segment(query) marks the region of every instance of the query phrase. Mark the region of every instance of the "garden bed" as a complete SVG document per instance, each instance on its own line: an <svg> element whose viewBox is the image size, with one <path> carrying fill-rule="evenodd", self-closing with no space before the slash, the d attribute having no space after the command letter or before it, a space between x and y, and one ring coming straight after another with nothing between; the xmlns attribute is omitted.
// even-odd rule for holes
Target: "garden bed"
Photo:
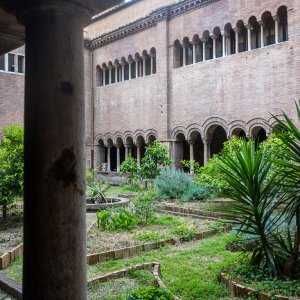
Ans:
<svg viewBox="0 0 300 300"><path fill-rule="evenodd" d="M171 215L161 215L157 214L151 225L143 226L137 226L133 229L129 231L103 231L94 226L89 233L87 239L87 254L95 253L139 245L141 245L147 242L155 242L161 240L166 240L172 238L193 238L198 233L214 227L216 222L207 220L201 220L183 217L175 217Z"/></svg>

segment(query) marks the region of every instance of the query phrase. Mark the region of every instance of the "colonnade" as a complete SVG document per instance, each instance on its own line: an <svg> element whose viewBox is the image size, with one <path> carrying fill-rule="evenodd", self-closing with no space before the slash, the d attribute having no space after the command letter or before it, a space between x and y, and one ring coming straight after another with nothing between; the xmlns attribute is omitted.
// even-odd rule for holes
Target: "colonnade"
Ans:
<svg viewBox="0 0 300 300"><path fill-rule="evenodd" d="M141 56L138 52L133 56L129 55L127 59L123 56L120 60L116 59L114 62L110 61L101 65L97 65L96 70L96 86L103 86L137 78L155 74L156 72L156 50L153 46L149 53L145 50L143 51Z"/></svg>
<svg viewBox="0 0 300 300"><path fill-rule="evenodd" d="M212 33L207 30L204 31L201 36L195 34L191 40L187 37L184 37L182 41L176 40L174 43L174 67L184 66L202 61L219 58L238 53L275 44L289 40L288 39L288 21L287 6L282 6L278 8L277 12L274 16L268 11L264 12L259 20L254 16L250 17L247 23L245 23L241 20L239 20L234 27L229 23L226 24L222 30L220 27L215 27Z"/></svg>

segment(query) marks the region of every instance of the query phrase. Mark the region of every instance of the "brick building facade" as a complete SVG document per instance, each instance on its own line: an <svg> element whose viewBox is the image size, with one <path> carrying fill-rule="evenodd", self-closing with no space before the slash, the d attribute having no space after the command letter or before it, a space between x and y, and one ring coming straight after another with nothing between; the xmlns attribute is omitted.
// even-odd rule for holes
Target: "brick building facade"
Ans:
<svg viewBox="0 0 300 300"><path fill-rule="evenodd" d="M258 138L262 140L271 132L267 124L272 114L279 115L282 109L294 118L294 102L300 96L300 50L298 46L300 39L300 3L296 0L189 0L179 1L133 0L114 9L94 17L93 21L85 30L85 75L87 163L100 169L105 162L108 170L119 171L120 163L130 154L141 160L145 146L155 140L159 140L168 145L175 165L179 167L183 159L193 159L203 164L215 153L219 152L224 141L234 135ZM22 93L22 80L17 75L0 73L0 105L5 107L0 112L0 125L21 119L23 110L18 108ZM6 89L12 80L15 88Z"/></svg>

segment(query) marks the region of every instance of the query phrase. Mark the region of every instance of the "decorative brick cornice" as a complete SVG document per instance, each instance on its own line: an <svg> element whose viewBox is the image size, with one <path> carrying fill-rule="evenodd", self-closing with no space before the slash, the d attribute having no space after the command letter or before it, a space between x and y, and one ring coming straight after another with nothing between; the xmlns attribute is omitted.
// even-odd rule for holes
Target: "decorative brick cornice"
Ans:
<svg viewBox="0 0 300 300"><path fill-rule="evenodd" d="M145 30L157 25L157 23L174 18L189 12L193 10L199 9L210 4L220 1L221 0L186 0L179 3L174 4L164 7L158 9L149 14L149 15L135 21L126 25L120 27L110 32L104 34L94 39L89 41L85 40L85 46L93 49L98 48L118 40L137 33L141 31Z"/></svg>

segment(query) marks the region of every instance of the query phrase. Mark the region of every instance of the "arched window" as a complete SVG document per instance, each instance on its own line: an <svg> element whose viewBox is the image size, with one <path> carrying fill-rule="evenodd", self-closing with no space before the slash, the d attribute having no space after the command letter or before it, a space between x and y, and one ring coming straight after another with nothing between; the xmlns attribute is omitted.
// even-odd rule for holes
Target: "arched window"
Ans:
<svg viewBox="0 0 300 300"><path fill-rule="evenodd" d="M247 30L245 26L243 21L241 20L240 19L237 23L238 41L238 52L243 52L248 50L247 37Z"/></svg>
<svg viewBox="0 0 300 300"><path fill-rule="evenodd" d="M215 58L218 58L223 56L223 41L220 29L219 27L215 27L213 31L213 33L212 38L214 39L214 43L215 49L214 48L215 54Z"/></svg>
<svg viewBox="0 0 300 300"><path fill-rule="evenodd" d="M264 42L266 46L270 45L275 44L275 22L270 12L266 12L262 15L262 19L264 26L265 24L264 33Z"/></svg>
<svg viewBox="0 0 300 300"><path fill-rule="evenodd" d="M145 75L148 76L146 75L151 75L151 60L150 56L148 56L146 57L145 66Z"/></svg>
<svg viewBox="0 0 300 300"><path fill-rule="evenodd" d="M129 64L126 62L124 65L124 80L129 80Z"/></svg>
<svg viewBox="0 0 300 300"><path fill-rule="evenodd" d="M226 39L225 37L226 48L225 46L226 51L226 55L231 55L236 53L236 49L235 51L236 45L236 36L234 30L232 29L232 25L229 23L227 23L224 28L224 32Z"/></svg>
<svg viewBox="0 0 300 300"><path fill-rule="evenodd" d="M173 61L173 64L175 68L183 66L183 49L178 39L174 43Z"/></svg>
<svg viewBox="0 0 300 300"><path fill-rule="evenodd" d="M205 59L208 60L213 59L213 41L211 37L209 36L205 45Z"/></svg>
<svg viewBox="0 0 300 300"><path fill-rule="evenodd" d="M288 19L287 8L286 6L282 6L278 9L277 14L279 21L278 31L279 37L278 41L281 42L287 41L288 39Z"/></svg>
<svg viewBox="0 0 300 300"><path fill-rule="evenodd" d="M193 43L195 46L195 61L196 63L202 61L203 61L203 44L200 40L199 36L197 35L198 34L194 35L193 39Z"/></svg>
<svg viewBox="0 0 300 300"><path fill-rule="evenodd" d="M133 61L131 65L131 77L132 79L136 78L136 61Z"/></svg>
<svg viewBox="0 0 300 300"><path fill-rule="evenodd" d="M248 22L251 27L251 49L256 49L261 47L261 37L260 39L261 30L260 26L255 16L250 17L250 18Z"/></svg>
<svg viewBox="0 0 300 300"><path fill-rule="evenodd" d="M102 86L103 86L103 73L99 65L97 65L96 70L96 85L97 87Z"/></svg>
<svg viewBox="0 0 300 300"><path fill-rule="evenodd" d="M183 40L183 44L182 46L184 47L183 51L183 55L185 55L184 59L183 60L183 65L189 65L193 63L193 46L190 42L188 37L185 37Z"/></svg>
<svg viewBox="0 0 300 300"><path fill-rule="evenodd" d="M156 74L156 50L153 46L153 49L152 47L150 51L151 65L151 74Z"/></svg>

